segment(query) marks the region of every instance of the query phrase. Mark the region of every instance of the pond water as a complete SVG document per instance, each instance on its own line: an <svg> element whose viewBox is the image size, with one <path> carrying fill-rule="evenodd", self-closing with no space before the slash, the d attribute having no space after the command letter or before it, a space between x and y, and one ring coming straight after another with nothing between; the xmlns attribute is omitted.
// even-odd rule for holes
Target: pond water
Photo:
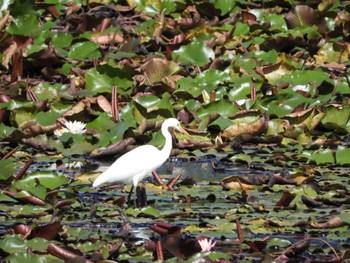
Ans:
<svg viewBox="0 0 350 263"><path fill-rule="evenodd" d="M238 262L243 259L261 261L267 254L278 255L298 241L302 240L307 236L321 238L339 251L344 251L349 245L349 236L348 221L338 226L329 226L321 227L317 224L324 222L338 215L342 216L350 210L350 203L343 194L348 192L348 186L342 187L338 184L348 183L349 168L345 167L318 167L310 179L294 185L276 183L267 187L268 182L250 186L246 190L243 185L227 190L220 184L221 180L231 175L248 178L264 176L268 178L277 174L282 174L285 168L265 162L239 163L230 161L231 154L221 153L215 155L204 155L200 158L182 157L170 158L157 172L166 183L181 172L181 177L172 192L155 185L152 177L148 177L145 181L148 205L144 208L127 208L125 204L120 210L117 206L127 196L130 186L119 185L98 189L92 189L91 184L78 178L95 176L95 172L103 171L112 163L79 158L48 162L44 161L36 162L28 173L45 170L71 177L71 182L61 190L74 189L74 195L62 195L62 199L70 199L69 204L53 211L49 210L48 216L27 218L20 211L20 204L3 203L2 206L14 206L3 211L0 229L2 236L15 224L22 223L42 224L47 222L54 213L59 217L65 232L82 232L75 237L78 244L92 238L108 240L121 239L125 241L120 235L122 224L130 222L131 229L126 241L135 244L140 251L145 239L155 240L159 237L148 227L158 222L165 222L182 228L182 235L192 237L206 236L218 241L214 251L225 253L232 260ZM311 242L309 246L297 256L296 260L302 260L332 253L328 245L316 240ZM249 243L263 240L265 237L269 237L262 254L257 254L250 249ZM286 191L295 194L292 204L276 208L276 204ZM306 206L302 196L315 199L319 197L329 201L318 207ZM117 259L131 259L130 251L124 250ZM289 164L289 172L297 174L298 164ZM136 257L131 261L143 261L150 258L150 254ZM77 169L71 169L76 161L83 161L83 165ZM194 183L189 185L182 184L187 177L192 178ZM272 158L262 153L259 158ZM247 148L246 152L253 152L254 148ZM241 238L237 227L242 227ZM305 171L301 176L308 177ZM294 180L300 180L298 175ZM239 218L240 225L236 226Z"/></svg>

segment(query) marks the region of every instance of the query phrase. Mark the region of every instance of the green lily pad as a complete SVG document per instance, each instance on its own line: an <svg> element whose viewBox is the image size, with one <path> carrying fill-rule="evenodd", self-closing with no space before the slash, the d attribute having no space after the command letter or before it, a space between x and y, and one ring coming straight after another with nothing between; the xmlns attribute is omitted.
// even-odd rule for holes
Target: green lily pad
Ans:
<svg viewBox="0 0 350 263"><path fill-rule="evenodd" d="M198 66L203 66L209 63L210 59L214 59L215 57L214 51L205 44L202 42L196 41L192 41L191 43L181 47L180 49L173 52L172 54L173 58L179 57L178 58L178 62L189 63Z"/></svg>
<svg viewBox="0 0 350 263"><path fill-rule="evenodd" d="M1 166L0 173L0 180L6 180L10 178L10 177L14 175L16 167L16 163L13 158L7 158L9 159L0 160L0 168Z"/></svg>
<svg viewBox="0 0 350 263"><path fill-rule="evenodd" d="M14 19L7 29L7 32L14 35L27 36L34 36L40 32L39 27L39 25L37 17L33 14L25 14L27 15L20 16Z"/></svg>
<svg viewBox="0 0 350 263"><path fill-rule="evenodd" d="M316 162L316 164L334 164L335 162L335 160L334 155L332 150L328 149L323 149L315 152L311 159L311 160Z"/></svg>
<svg viewBox="0 0 350 263"><path fill-rule="evenodd" d="M342 146L339 146L337 150L336 151L335 160L336 158L336 163L340 165L349 165L350 163L350 148Z"/></svg>
<svg viewBox="0 0 350 263"><path fill-rule="evenodd" d="M27 175L22 179L21 180L22 183L26 183L34 185L38 179L40 184L51 190L59 187L66 183L67 183L67 178L63 176L56 174L52 172L40 171L38 171Z"/></svg>
<svg viewBox="0 0 350 263"><path fill-rule="evenodd" d="M96 59L100 57L101 56L99 51L98 49L98 45L92 42L78 42L71 47L69 52L68 53L68 57L72 59L80 60L89 59Z"/></svg>

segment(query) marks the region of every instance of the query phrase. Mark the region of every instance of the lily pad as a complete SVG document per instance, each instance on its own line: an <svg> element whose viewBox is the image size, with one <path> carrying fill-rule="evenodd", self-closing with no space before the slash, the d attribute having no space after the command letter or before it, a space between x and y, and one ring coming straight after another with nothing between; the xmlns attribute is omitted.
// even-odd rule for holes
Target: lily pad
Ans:
<svg viewBox="0 0 350 263"><path fill-rule="evenodd" d="M215 57L214 51L205 44L202 42L196 41L192 41L190 44L183 46L178 50L174 51L172 54L173 58L174 58L178 57L178 61L184 63L189 63L198 66L203 66L209 63L210 59L214 59Z"/></svg>

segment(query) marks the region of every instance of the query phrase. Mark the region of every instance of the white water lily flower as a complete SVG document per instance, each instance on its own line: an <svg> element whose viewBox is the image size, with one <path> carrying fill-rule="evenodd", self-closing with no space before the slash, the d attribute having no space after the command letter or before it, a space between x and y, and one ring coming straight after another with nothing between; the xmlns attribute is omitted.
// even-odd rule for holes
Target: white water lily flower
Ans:
<svg viewBox="0 0 350 263"><path fill-rule="evenodd" d="M217 242L212 239L206 238L202 238L204 239L198 240L198 241L200 245L202 250L201 252L208 252L212 250L215 247L216 243Z"/></svg>
<svg viewBox="0 0 350 263"><path fill-rule="evenodd" d="M82 134L86 132L85 125L86 127L86 124L79 121L73 121L75 122L69 121L65 123L65 126L67 127L63 127L55 130L54 133L57 137L63 136L62 135L63 133L80 134Z"/></svg>

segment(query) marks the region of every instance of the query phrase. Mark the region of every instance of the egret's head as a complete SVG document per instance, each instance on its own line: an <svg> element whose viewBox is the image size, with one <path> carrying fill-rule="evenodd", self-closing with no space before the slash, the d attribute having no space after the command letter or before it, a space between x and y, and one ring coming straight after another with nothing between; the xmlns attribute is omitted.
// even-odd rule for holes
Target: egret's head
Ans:
<svg viewBox="0 0 350 263"><path fill-rule="evenodd" d="M181 128L181 124L177 119L173 118L168 118L170 119L165 120L163 124L162 123L162 127L165 127L166 129L171 128L173 128L178 131L182 133L188 134L187 133L183 128L182 126Z"/></svg>

